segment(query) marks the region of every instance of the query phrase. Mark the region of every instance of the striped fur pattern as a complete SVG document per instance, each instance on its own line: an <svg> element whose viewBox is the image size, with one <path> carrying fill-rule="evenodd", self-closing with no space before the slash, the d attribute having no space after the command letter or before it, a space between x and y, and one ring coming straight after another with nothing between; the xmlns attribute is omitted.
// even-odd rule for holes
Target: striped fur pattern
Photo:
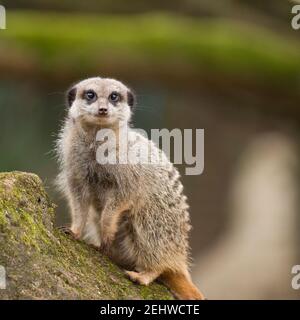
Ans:
<svg viewBox="0 0 300 320"><path fill-rule="evenodd" d="M119 81L97 77L85 80L72 87L68 95L69 109L57 143L57 151L60 161L60 172L57 179L57 184L67 200L70 208L72 220L71 230L75 237L99 247L120 265L129 270L128 275L132 280L146 285L159 277L167 279L168 285L172 288L172 274L177 288L186 287L185 292L195 292L190 279L188 270L189 256L188 234L191 227L190 223L187 200L183 192L183 188L178 171L153 143L129 127L133 95L129 89ZM96 160L96 151L101 142L95 140L97 131L104 128L112 128L118 135L120 128L128 127L128 150L150 150L163 160L158 164L112 164L100 165ZM84 93L91 89L96 95L96 100L89 104ZM176 297L198 299L204 297L200 294L181 295L175 292ZM109 101L110 92L118 92L119 101L113 104ZM108 114L104 117L97 114L100 108L106 108ZM177 283L181 278L183 282L181 286Z"/></svg>

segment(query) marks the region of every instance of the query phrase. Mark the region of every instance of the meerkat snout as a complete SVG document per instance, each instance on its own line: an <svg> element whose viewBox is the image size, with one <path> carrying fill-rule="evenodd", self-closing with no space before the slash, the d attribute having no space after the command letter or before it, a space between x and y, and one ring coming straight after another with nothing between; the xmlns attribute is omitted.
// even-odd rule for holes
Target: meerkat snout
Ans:
<svg viewBox="0 0 300 320"><path fill-rule="evenodd" d="M67 101L69 108L69 114L71 118L82 122L86 122L91 124L108 125L127 123L130 119L135 99L133 94L129 88L119 81L112 79L110 79L95 77L80 82L72 87L67 94Z"/></svg>

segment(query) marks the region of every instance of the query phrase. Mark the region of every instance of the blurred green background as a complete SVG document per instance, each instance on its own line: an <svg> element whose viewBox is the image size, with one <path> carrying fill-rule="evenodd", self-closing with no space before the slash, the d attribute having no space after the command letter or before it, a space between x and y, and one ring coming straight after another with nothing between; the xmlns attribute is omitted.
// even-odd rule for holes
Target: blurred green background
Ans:
<svg viewBox="0 0 300 320"><path fill-rule="evenodd" d="M134 119L136 127L147 129L156 128L205 128L205 170L201 176L182 176L190 202L193 228L191 242L194 263L192 270L194 278L209 298L256 298L300 298L300 292L291 288L291 269L294 264L300 264L299 243L299 184L300 72L300 32L291 28L291 8L295 3L283 0L221 0L217 1L201 0L148 1L142 0L123 1L93 0L83 2L78 0L10 0L0 2L7 9L7 30L0 30L0 88L1 150L0 171L18 170L35 172L41 176L51 196L59 205L57 212L57 224L68 222L67 209L52 185L57 169L53 149L55 138L65 114L64 93L72 83L84 78L97 75L117 78L132 87L137 94L138 105Z"/></svg>

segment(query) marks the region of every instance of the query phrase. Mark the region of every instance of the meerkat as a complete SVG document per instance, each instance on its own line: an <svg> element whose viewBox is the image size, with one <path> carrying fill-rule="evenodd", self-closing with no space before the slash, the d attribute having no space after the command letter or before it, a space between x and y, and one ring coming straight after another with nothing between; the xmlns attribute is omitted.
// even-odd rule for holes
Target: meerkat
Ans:
<svg viewBox="0 0 300 320"><path fill-rule="evenodd" d="M157 146L153 142L131 128L130 121L135 103L135 97L130 89L117 80L107 78L93 77L82 81L72 87L67 94L68 113L59 136L57 147L60 165L60 171L57 180L60 189L66 198L70 207L72 223L68 231L77 239L82 239L99 248L124 269L130 280L146 286L156 279L166 284L178 299L204 299L203 295L192 282L189 270L189 252L188 235L191 228L187 201L178 171ZM117 134L126 127L128 134L128 145L126 150L145 150L151 147L151 155L159 156L162 160L159 164L144 163L110 164L101 164L96 156L98 146L104 142L97 139L97 133L108 128ZM117 138L117 150L120 143Z"/></svg>

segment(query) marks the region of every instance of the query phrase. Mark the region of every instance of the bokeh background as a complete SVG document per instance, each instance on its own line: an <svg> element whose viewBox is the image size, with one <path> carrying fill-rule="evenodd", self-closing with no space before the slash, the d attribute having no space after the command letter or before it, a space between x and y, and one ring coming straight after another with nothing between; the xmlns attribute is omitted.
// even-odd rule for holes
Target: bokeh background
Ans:
<svg viewBox="0 0 300 320"><path fill-rule="evenodd" d="M300 263L299 144L300 116L300 32L291 28L291 10L293 3L286 0L176 0L154 1L138 0L127 1L92 0L88 1L70 0L9 0L0 2L7 8L7 30L0 30L0 171L22 170L40 174L52 199L59 205L57 211L57 225L68 221L67 208L53 188L53 180L57 171L57 165L52 151L55 138L65 113L64 92L74 81L96 75L114 77L123 81L135 89L139 101L135 116L135 126L141 128L205 128L205 170L201 176L182 176L190 202L193 228L191 242L194 263L192 269L194 280L210 299L277 299L300 298L300 292L291 288L291 267Z"/></svg>

